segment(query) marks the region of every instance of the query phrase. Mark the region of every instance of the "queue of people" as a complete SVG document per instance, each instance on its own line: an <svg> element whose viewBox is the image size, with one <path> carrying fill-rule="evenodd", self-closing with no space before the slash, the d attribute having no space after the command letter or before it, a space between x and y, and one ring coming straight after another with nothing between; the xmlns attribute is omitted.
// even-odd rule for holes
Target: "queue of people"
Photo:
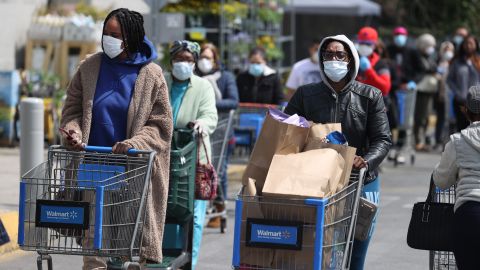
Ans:
<svg viewBox="0 0 480 270"><path fill-rule="evenodd" d="M114 153L125 153L131 148L156 150L157 156L154 164L150 191L147 198L147 212L142 251L143 261L162 262L162 242L167 203L169 161L168 156L173 129L189 126L204 137L206 151L201 150L200 160L205 163L207 154L211 152L209 137L215 130L220 115L238 107L239 102L279 104L285 101L284 87L276 70L269 66L265 51L261 48L255 48L250 52L248 69L236 76L224 69L217 48L209 43L201 45L187 40L174 41L170 49L170 67L167 73L153 62L157 57L154 45L146 38L143 26L143 18L139 13L122 8L112 11L105 20L102 37L102 52L90 56L82 62L69 85L61 123L70 135L64 135L64 143L69 149L82 150L85 144L112 146ZM354 169L367 168L368 174L361 197L378 199L380 194L378 167L388 153L393 142L391 132L396 126L395 92L399 90L417 91L414 132L417 150L427 150L426 130L431 112L435 105L437 121L436 143L442 143L445 139L444 129L454 118L457 130L466 128L467 138L453 137L447 147L461 152L468 146L462 141L476 140L480 95L477 88L471 88L480 83L480 57L478 40L461 29L456 32L453 42L444 41L436 53L437 40L428 33L417 37L414 47L409 45L410 35L405 27L396 27L393 32L393 43L385 48L374 27L362 27L358 33L357 46L344 35L326 37L321 41L313 40L309 48L310 57L294 65L286 84L288 103L285 110L286 114L297 114L317 123L340 123L349 144L357 148ZM192 267L197 263L206 210L207 201L195 200ZM363 269L370 238L374 230L373 225L366 241L355 241L352 256L351 269ZM84 269L106 269L106 261L97 257L84 257ZM446 174L444 167L451 168L454 162L451 156L445 156L437 169L437 175ZM455 182L451 178L438 177L438 184L444 187ZM223 192L227 194L227 174L220 175ZM465 162L456 165L461 172L469 163L466 156ZM230 150L234 144L233 134L229 134L231 139ZM475 204L466 203L464 207L479 207Z"/></svg>

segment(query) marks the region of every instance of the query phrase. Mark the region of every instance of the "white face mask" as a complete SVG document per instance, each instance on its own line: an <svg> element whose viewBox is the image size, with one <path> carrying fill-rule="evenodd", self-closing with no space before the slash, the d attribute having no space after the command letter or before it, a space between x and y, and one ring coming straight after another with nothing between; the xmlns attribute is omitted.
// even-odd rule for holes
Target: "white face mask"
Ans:
<svg viewBox="0 0 480 270"><path fill-rule="evenodd" d="M207 74L211 72L213 68L213 63L209 59L203 58L198 61L198 67L203 74Z"/></svg>
<svg viewBox="0 0 480 270"><path fill-rule="evenodd" d="M175 78L181 81L184 81L188 79L192 76L195 64L188 62L175 62L177 63L173 63L173 66L172 73Z"/></svg>
<svg viewBox="0 0 480 270"><path fill-rule="evenodd" d="M373 52L374 51L373 46L368 45L364 44L360 44L362 45L359 45L358 51L361 57L362 56L366 56L366 57L370 56Z"/></svg>
<svg viewBox="0 0 480 270"><path fill-rule="evenodd" d="M325 61L323 62L324 66L324 71L327 77L334 82L338 82L344 78L348 72L348 62L340 61Z"/></svg>
<svg viewBox="0 0 480 270"><path fill-rule="evenodd" d="M105 53L108 57L112 59L116 57L122 53L124 51L121 47L123 41L119 39L110 36L104 35L103 36L102 42L103 46L103 49Z"/></svg>
<svg viewBox="0 0 480 270"><path fill-rule="evenodd" d="M449 61L454 57L454 53L451 51L446 51L443 55L442 57L444 59L442 60Z"/></svg>
<svg viewBox="0 0 480 270"><path fill-rule="evenodd" d="M431 55L435 52L435 48L431 46L429 47L425 50L425 52L427 55Z"/></svg>

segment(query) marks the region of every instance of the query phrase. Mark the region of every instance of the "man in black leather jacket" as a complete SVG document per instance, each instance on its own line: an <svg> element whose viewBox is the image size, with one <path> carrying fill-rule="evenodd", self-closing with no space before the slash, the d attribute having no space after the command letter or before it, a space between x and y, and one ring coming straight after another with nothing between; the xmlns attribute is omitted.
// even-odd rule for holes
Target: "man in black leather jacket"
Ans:
<svg viewBox="0 0 480 270"><path fill-rule="evenodd" d="M341 123L342 131L347 139L349 145L358 149L354 162L354 169L367 168L368 172L362 196L371 201L378 203L379 191L378 167L386 156L392 143L390 131L385 107L380 90L368 85L355 81L359 67L359 59L358 54L352 42L344 34L325 38L320 45L319 56L322 82L302 86L297 90L285 109L286 113L291 115L296 114L316 123ZM363 269L364 262L370 238L365 241L355 241L350 269ZM370 233L370 237L373 232L373 224Z"/></svg>

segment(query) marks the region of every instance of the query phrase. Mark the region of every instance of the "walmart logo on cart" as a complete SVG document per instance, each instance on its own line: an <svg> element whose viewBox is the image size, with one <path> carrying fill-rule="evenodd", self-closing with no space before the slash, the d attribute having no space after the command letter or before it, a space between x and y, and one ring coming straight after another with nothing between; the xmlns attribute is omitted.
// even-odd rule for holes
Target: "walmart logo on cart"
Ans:
<svg viewBox="0 0 480 270"><path fill-rule="evenodd" d="M84 218L85 209L82 207L68 206L46 205L42 205L41 208L41 214L40 212L41 221L44 222L70 224L83 224Z"/></svg>
<svg viewBox="0 0 480 270"><path fill-rule="evenodd" d="M261 230L257 230L257 234L259 237L260 238L270 238L283 239L287 239L291 237L291 233L287 231L275 231Z"/></svg>
<svg viewBox="0 0 480 270"><path fill-rule="evenodd" d="M294 226L282 226L252 223L251 226L250 241L254 243L265 243L289 245L295 245L297 242L298 233L298 228Z"/></svg>
<svg viewBox="0 0 480 270"><path fill-rule="evenodd" d="M76 219L78 216L78 212L76 211L65 212L53 211L46 211L46 214L47 218L67 219Z"/></svg>

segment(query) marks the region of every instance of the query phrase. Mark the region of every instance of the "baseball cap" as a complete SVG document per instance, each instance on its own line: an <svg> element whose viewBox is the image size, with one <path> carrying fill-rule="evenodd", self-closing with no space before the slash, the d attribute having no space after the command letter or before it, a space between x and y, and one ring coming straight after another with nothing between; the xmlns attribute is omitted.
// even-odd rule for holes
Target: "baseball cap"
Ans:
<svg viewBox="0 0 480 270"><path fill-rule="evenodd" d="M378 40L378 34L376 30L374 28L370 27L362 27L358 33L358 42L361 43L369 43L376 44Z"/></svg>
<svg viewBox="0 0 480 270"><path fill-rule="evenodd" d="M394 35L408 35L408 32L406 28L401 26L397 27L396 27L393 32Z"/></svg>
<svg viewBox="0 0 480 270"><path fill-rule="evenodd" d="M476 85L469 88L466 101L466 106L470 112L474 113L475 114L480 114L480 85Z"/></svg>

